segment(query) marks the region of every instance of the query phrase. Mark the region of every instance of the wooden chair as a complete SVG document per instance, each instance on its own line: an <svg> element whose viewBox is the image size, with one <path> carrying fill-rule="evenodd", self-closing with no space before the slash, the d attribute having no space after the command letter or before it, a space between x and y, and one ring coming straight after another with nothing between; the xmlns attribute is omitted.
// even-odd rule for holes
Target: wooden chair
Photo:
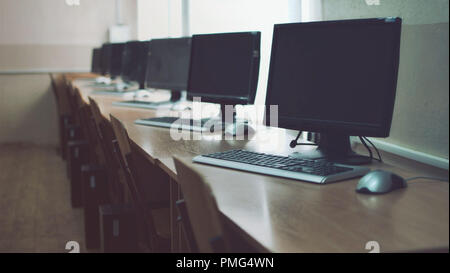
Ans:
<svg viewBox="0 0 450 273"><path fill-rule="evenodd" d="M100 148L102 151L107 173L108 181L107 187L108 189L108 193L111 203L119 204L120 203L126 203L130 200L127 199L128 195L126 192L127 187L124 175L119 163L118 158L115 154L115 148L113 144L116 140L114 134L113 129L109 121L104 118L96 101L89 97L89 104L93 117L95 127L95 131Z"/></svg>
<svg viewBox="0 0 450 273"><path fill-rule="evenodd" d="M86 162L81 167L81 182L85 229L86 245L87 248L99 248L101 243L100 234L99 209L101 205L109 204L110 200L107 189L108 183L107 169L102 151L99 147L100 143L97 139L96 131L93 117L91 109L89 105L80 102L80 106L78 112L81 127L88 143L88 157ZM75 99L81 99L81 96Z"/></svg>
<svg viewBox="0 0 450 273"><path fill-rule="evenodd" d="M83 166L95 161L86 130L83 120L84 114L83 104L81 98L77 96L77 90L73 90L70 85L62 94L69 110L71 114L71 123L65 128L66 148L65 146L66 151L67 171L71 184L71 189L72 207L83 207L83 202L82 173Z"/></svg>
<svg viewBox="0 0 450 273"><path fill-rule="evenodd" d="M177 180L181 187L184 198L187 214L183 210L183 202L179 202L179 209L186 237L190 246L191 250L205 253L230 252L230 243L223 227L216 201L208 184L204 182L202 176L177 157L174 157L174 160L177 172ZM191 241L191 233L195 239L195 243Z"/></svg>
<svg viewBox="0 0 450 273"><path fill-rule="evenodd" d="M108 193L110 204L100 206L100 218L101 226L102 250L105 252L135 252L138 250L137 245L136 226L137 219L135 210L130 206L128 198L129 195L126 190L126 184L124 175L120 167L113 145L116 141L112 127L109 121L104 118L101 113L98 105L95 100L89 97L89 105L93 118L92 120L98 144L103 156L106 167L107 182L106 187L106 192ZM121 222L122 230L121 236L117 237L111 229L112 222L105 219L116 219L113 221Z"/></svg>
<svg viewBox="0 0 450 273"><path fill-rule="evenodd" d="M132 201L139 216L143 229L140 237L144 244L142 245L144 251L155 252L169 252L170 248L170 238L169 219L170 213L168 208L160 209L155 209L147 202L142 194L142 189L138 186L136 176L136 166L133 157L128 134L123 124L118 119L111 115L110 114L111 123L117 140L114 144L118 155L118 160L123 171L128 188ZM164 228L157 229L157 227L166 227Z"/></svg>
<svg viewBox="0 0 450 273"><path fill-rule="evenodd" d="M72 113L67 95L67 86L63 75L61 74L53 75L55 74L50 74L53 92L54 92L57 108L59 129L60 147L62 158L66 160L66 147L69 135L75 136L73 133L67 132L73 122L73 118Z"/></svg>

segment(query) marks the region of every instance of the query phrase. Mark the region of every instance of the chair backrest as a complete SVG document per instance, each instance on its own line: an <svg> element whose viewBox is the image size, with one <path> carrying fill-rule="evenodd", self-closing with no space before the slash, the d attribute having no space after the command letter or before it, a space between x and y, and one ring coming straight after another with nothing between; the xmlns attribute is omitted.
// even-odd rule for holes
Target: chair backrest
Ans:
<svg viewBox="0 0 450 273"><path fill-rule="evenodd" d="M91 148L90 153L92 157L91 163L100 164L98 165L104 166L106 165L105 158L102 147L101 148L101 143L98 137L92 111L90 106L84 103L79 109L80 125L83 131L83 133L86 137L88 141Z"/></svg>
<svg viewBox="0 0 450 273"><path fill-rule="evenodd" d="M204 180L202 176L181 159L174 157L177 174L177 180L181 187L190 221L190 226L194 235L197 249L201 252L207 253L216 252L228 252L231 247L225 235L216 201L208 184Z"/></svg>
<svg viewBox="0 0 450 273"><path fill-rule="evenodd" d="M50 74L52 85L52 86L55 96L58 109L58 112L60 116L65 115L69 115L73 114L71 112L70 105L68 97L68 87L65 80L64 75L60 74L54 75L55 74Z"/></svg>
<svg viewBox="0 0 450 273"><path fill-rule="evenodd" d="M112 200L117 203L122 203L127 201L126 195L124 191L125 189L126 183L123 172L120 167L118 160L118 155L115 154L115 148L113 144L116 140L114 134L112 126L102 115L99 107L96 101L89 97L89 104L93 117L94 124L98 142L104 157L108 175L108 186Z"/></svg>
<svg viewBox="0 0 450 273"><path fill-rule="evenodd" d="M57 83L59 75L55 75L51 73L49 74L50 76L52 88L55 98L56 103L58 108L59 108L59 96L57 88L58 88L58 84Z"/></svg>
<svg viewBox="0 0 450 273"><path fill-rule="evenodd" d="M138 214L140 214L143 220L148 236L148 242L151 251L157 251L158 247L158 236L154 221L149 207L144 203L144 199L142 196L142 190L140 190L136 183L135 170L129 138L125 127L118 119L111 115L109 115L114 132L117 141L115 143L116 147L115 148L119 155L118 160L125 177L132 200L137 210Z"/></svg>

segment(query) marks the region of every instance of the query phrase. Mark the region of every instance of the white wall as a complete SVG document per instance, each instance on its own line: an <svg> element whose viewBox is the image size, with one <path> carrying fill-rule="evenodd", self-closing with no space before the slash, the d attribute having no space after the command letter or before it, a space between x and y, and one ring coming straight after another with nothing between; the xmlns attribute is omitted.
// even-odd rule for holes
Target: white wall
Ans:
<svg viewBox="0 0 450 273"><path fill-rule="evenodd" d="M115 1L109 0L80 0L80 6L67 6L64 0L0 0L0 71L17 70L53 70L63 69L90 70L91 48L100 45L108 40L108 27L115 24ZM137 11L136 0L122 1L122 12L125 24L130 26L132 38L136 38ZM56 52L58 54L57 58L52 58L52 54Z"/></svg>
<svg viewBox="0 0 450 273"><path fill-rule="evenodd" d="M280 23L299 22L301 13L300 1L284 0L279 0L275 1L269 0L229 0L225 1L219 0L191 0L189 4L190 34L222 32L257 31L261 31L261 55L259 79L255 105L263 105L265 101L272 40L273 28L274 24Z"/></svg>
<svg viewBox="0 0 450 273"><path fill-rule="evenodd" d="M91 49L100 45L108 39L108 27L115 24L115 0L80 0L80 6L69 7L64 0L0 0L0 143L9 142L30 142L49 145L57 145L58 139L55 105L48 72L57 70L74 71L90 71ZM136 0L122 0L122 7L123 21L130 26L132 38L136 38L137 11ZM29 74L29 72L40 72L36 74Z"/></svg>
<svg viewBox="0 0 450 273"><path fill-rule="evenodd" d="M178 37L182 36L182 0L169 0L165 1L157 0L138 0L137 4L138 10L138 40L147 40L157 38L174 37Z"/></svg>

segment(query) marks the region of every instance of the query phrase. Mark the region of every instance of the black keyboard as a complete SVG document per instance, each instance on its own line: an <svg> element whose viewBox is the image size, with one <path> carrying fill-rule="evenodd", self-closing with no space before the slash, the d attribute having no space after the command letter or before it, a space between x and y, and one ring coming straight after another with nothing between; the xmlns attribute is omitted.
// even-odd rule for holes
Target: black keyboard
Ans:
<svg viewBox="0 0 450 273"><path fill-rule="evenodd" d="M164 103L166 104L169 102L156 102L146 101L134 100L130 100L128 101L124 101L122 102L131 104L148 105L159 105Z"/></svg>
<svg viewBox="0 0 450 273"><path fill-rule="evenodd" d="M173 103L169 101L164 101L156 102L141 100L127 100L123 101L116 101L112 103L113 105L118 106L135 107L139 108L152 109L158 109L162 107L169 107L174 104Z"/></svg>
<svg viewBox="0 0 450 273"><path fill-rule="evenodd" d="M322 159L299 159L290 157L261 153L252 152L243 150L232 150L228 151L198 156L192 160L195 162L230 168L271 175L312 182L321 183L331 182L350 178L362 175L368 172L369 168L351 166L339 164Z"/></svg>

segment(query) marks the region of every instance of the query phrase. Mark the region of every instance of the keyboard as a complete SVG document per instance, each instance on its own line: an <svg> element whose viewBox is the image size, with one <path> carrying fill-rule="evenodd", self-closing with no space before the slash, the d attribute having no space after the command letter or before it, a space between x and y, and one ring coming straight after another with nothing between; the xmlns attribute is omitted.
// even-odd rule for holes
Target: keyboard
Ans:
<svg viewBox="0 0 450 273"><path fill-rule="evenodd" d="M221 121L217 120L213 120L209 118L200 119L198 120L188 119L184 119L177 117L155 117L157 118L139 119L135 121L135 125L136 124L160 127L169 128L177 128L183 130L195 131L204 132L211 132L216 126L220 126L215 130L223 129ZM212 126L206 126L210 124Z"/></svg>
<svg viewBox="0 0 450 273"><path fill-rule="evenodd" d="M116 106L122 106L138 108L152 109L156 109L164 107L170 107L174 104L172 102L168 101L155 102L147 101L131 100L127 100L129 101L121 101L113 102L112 104Z"/></svg>
<svg viewBox="0 0 450 273"><path fill-rule="evenodd" d="M98 89L92 91L92 94L99 95L110 95L119 96L123 96L127 94L132 94L136 92L136 90L129 90L123 91L116 89Z"/></svg>
<svg viewBox="0 0 450 273"><path fill-rule="evenodd" d="M324 159L301 159L290 157L253 152L242 150L230 150L232 151L221 152L197 156L193 158L193 162L240 170L257 173L304 181L323 184L352 178L362 176L371 170L367 167L353 166L340 164L328 161Z"/></svg>

